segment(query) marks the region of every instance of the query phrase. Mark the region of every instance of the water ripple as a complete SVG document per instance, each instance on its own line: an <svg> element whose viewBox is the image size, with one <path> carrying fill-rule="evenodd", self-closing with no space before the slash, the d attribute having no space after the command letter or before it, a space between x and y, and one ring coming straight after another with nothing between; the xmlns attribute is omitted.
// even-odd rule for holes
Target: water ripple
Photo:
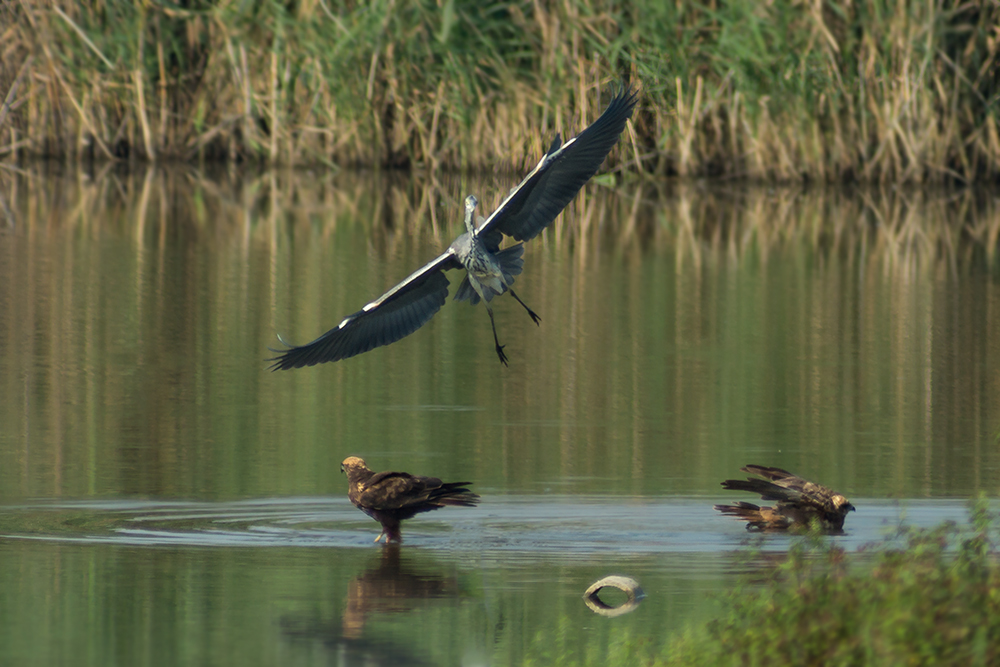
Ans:
<svg viewBox="0 0 1000 667"><path fill-rule="evenodd" d="M408 546L503 553L521 553L575 560L610 554L698 553L713 554L732 552L752 538L739 523L724 518L711 509L717 499L545 495L489 498L476 508L449 508L405 522L404 538ZM222 502L145 501L128 499L64 502L49 501L0 507L4 538L137 546L258 547L371 547L379 527L343 498L296 498L292 497ZM927 527L945 520L966 521L965 501L952 500L922 500L894 501L857 499L858 515L849 517L846 534L833 538L850 551L879 540L901 522ZM765 535L761 546L766 550L786 550L794 539L793 535Z"/></svg>

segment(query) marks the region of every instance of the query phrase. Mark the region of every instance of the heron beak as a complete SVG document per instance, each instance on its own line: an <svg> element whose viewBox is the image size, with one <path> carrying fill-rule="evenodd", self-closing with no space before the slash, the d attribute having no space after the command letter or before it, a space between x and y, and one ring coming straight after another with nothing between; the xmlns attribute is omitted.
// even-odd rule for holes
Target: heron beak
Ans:
<svg viewBox="0 0 1000 667"><path fill-rule="evenodd" d="M342 465L341 464L340 470L341 474L346 473L345 467Z"/></svg>

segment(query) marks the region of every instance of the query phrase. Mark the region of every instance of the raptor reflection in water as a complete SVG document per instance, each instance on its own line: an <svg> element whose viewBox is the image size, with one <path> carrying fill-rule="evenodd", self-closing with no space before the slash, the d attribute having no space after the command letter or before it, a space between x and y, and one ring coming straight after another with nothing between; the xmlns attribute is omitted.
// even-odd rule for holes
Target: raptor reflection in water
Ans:
<svg viewBox="0 0 1000 667"><path fill-rule="evenodd" d="M347 585L346 599L339 622L320 618L286 617L282 622L283 632L288 636L301 640L319 640L328 650L335 651L343 665L358 664L366 667L383 665L420 667L435 663L416 654L413 649L390 638L366 636L365 628L372 618L417 611L439 601L449 605L464 597L457 576L442 573L425 559L403 558L399 544L391 544L380 550L373 565L351 579Z"/></svg>

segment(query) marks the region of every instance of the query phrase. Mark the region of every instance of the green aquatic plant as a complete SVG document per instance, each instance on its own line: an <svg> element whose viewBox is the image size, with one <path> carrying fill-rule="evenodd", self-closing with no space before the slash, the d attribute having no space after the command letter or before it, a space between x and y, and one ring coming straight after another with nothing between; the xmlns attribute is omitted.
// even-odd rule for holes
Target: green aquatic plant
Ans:
<svg viewBox="0 0 1000 667"><path fill-rule="evenodd" d="M724 615L700 627L689 629L671 645L665 665L771 665L778 664L869 665L892 664L995 664L1000 658L1000 565L996 556L998 524L983 497L970 504L970 526L961 526L948 522L932 528L901 527L883 541L866 549L872 560L863 556L859 563L834 543L806 539L789 551L787 557L768 574L764 583L746 581L724 596Z"/></svg>

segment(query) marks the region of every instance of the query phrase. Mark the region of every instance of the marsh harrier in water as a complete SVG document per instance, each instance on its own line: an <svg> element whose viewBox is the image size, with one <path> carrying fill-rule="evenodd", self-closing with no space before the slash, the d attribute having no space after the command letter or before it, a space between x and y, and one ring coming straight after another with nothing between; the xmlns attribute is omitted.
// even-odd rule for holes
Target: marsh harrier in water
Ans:
<svg viewBox="0 0 1000 667"><path fill-rule="evenodd" d="M342 462L341 471L347 474L349 485L348 497L354 505L381 524L382 530L375 543L385 536L387 542L402 542L400 527L401 522L419 513L430 511L446 506L475 506L479 501L479 496L465 488L470 482L443 483L439 478L413 475L405 472L387 471L376 473L369 469L361 458L349 457Z"/></svg>
<svg viewBox="0 0 1000 667"><path fill-rule="evenodd" d="M814 520L826 532L842 532L846 514L856 509L845 497L825 487L806 480L780 468L751 465L747 465L740 470L765 478L750 477L745 480L727 480L721 483L724 489L746 491L760 495L763 500L778 501L773 507L763 507L742 501L732 505L714 505L716 510L747 522L747 530L783 530L796 527L808 527Z"/></svg>

